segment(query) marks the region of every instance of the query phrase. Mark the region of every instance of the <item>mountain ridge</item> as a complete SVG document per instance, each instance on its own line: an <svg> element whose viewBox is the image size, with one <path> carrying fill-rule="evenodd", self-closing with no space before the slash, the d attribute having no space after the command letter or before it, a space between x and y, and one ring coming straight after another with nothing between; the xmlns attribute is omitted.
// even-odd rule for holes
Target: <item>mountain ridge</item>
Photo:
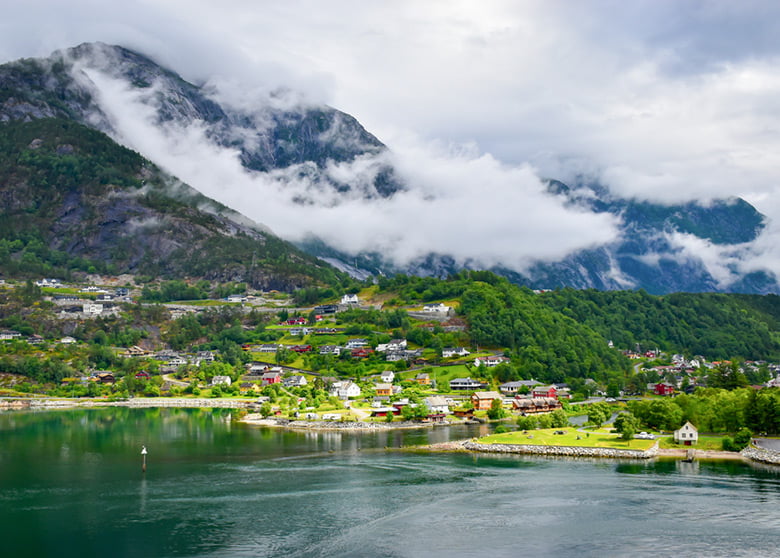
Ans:
<svg viewBox="0 0 780 558"><path fill-rule="evenodd" d="M127 49L93 42L57 52L47 59L25 59L0 66L0 121L29 120L47 117L67 118L116 137L120 135L96 98L99 92L88 76L90 71L104 71L144 98L159 126L201 124L207 137L217 147L236 149L247 172L266 174L284 188L284 179L271 173L282 171L305 185L291 200L299 204L337 203L356 196L367 200L388 198L415 185L405 183L387 159L388 148L348 114L323 105L287 106L282 100L247 111L221 104L207 88L189 83L174 72L158 65L151 58ZM556 180L546 180L549 195L560 198L562 203L585 211L610 214L620 220L620 237L609 244L573 253L559 261L535 263L521 272L499 264L490 268L517 283L541 289L565 286L606 289L644 289L657 294L678 291L724 291L766 293L780 290L775 276L767 272L742 273L732 265L714 272L689 244L701 241L720 249L735 249L756 239L765 226L765 218L743 199L715 200L706 206L695 202L668 206L618 198L602 185L580 181L568 185ZM401 266L376 253L348 254L315 238L297 243L302 249L362 278L368 274L408 273L441 276L473 267L447 254L429 254ZM347 181L331 167L361 161L367 171Z"/></svg>

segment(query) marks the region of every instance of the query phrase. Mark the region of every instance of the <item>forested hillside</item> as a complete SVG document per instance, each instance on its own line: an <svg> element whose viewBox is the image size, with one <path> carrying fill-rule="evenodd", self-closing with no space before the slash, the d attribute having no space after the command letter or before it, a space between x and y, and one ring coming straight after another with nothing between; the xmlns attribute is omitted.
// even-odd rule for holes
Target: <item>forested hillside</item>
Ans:
<svg viewBox="0 0 780 558"><path fill-rule="evenodd" d="M539 298L549 307L587 326L619 347L634 349L637 344L644 349L658 349L690 355L702 355L711 359L741 358L746 359L777 359L780 354L777 331L780 320L780 298L776 295L743 295L708 293L680 293L662 296L652 296L643 291L603 291L563 289L539 294Z"/></svg>

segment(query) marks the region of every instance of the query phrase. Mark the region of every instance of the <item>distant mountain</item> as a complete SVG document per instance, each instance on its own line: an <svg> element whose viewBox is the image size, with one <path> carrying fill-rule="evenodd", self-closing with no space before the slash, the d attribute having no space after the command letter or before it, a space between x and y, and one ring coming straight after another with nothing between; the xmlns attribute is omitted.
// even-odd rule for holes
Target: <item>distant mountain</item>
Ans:
<svg viewBox="0 0 780 558"><path fill-rule="evenodd" d="M284 92L272 96L260 106L242 107L220 102L210 87L192 84L144 56L124 48L95 43L56 52L50 58L21 60L0 66L0 122L30 122L45 118L74 122L119 139L122 134L100 101L100 90L93 80L96 71L120 81L140 96L159 127L198 124L215 146L234 148L248 172L263 173L284 187L287 180L307 185L301 193L296 190L294 201L301 204L333 203L349 198L382 199L415 185L403 183L388 161L387 148L349 115L327 106L314 106L288 102ZM618 198L602 185L585 183L567 184L551 179L547 187L550 195L560 197L564 203L595 213L606 213L620 217L620 236L615 242L595 249L579 251L558 262L538 263L522 274L500 265L491 269L519 284L541 289L564 286L605 289L642 289L658 294L679 291L721 291L764 293L780 291L776 278L765 273L742 274L731 268L735 280L723 287L699 253L681 246L697 242L738 251L745 243L753 242L764 227L764 217L743 199L718 200L706 205L694 203L667 206ZM470 265L458 264L450 254L430 254L402 267L376 253L353 255L313 237L299 247L356 277L401 272L442 277ZM337 170L340 164L359 164L361 172L342 173ZM148 159L155 162L156 153L142 153Z"/></svg>
<svg viewBox="0 0 780 558"><path fill-rule="evenodd" d="M754 241L765 227L765 218L753 206L741 199L717 200L706 206L695 202L669 206L616 198L605 188L598 185L582 184L570 187L560 181L548 180L549 194L564 198L565 203L584 207L595 213L609 213L621 219L619 240L590 250L581 250L557 262L536 264L523 274L499 265L490 269L515 283L537 289L553 289L563 287L606 290L643 289L652 294L679 292L727 292L760 294L777 293L780 289L775 277L763 272L756 272L740 276L738 280L724 289L701 260L683 252L675 241L677 236L686 235L726 248L739 246ZM442 254L430 254L401 268L376 253L366 253L355 256L345 254L311 238L301 247L354 275L359 271L383 274L403 273L443 278L464 268L450 256Z"/></svg>
<svg viewBox="0 0 780 558"><path fill-rule="evenodd" d="M703 240L722 247L737 246L754 241L765 227L765 218L753 206L741 199L717 200L707 205L692 202L668 206L618 198L602 186L584 183L570 187L559 181L550 180L547 188L552 194L563 197L570 203L586 207L594 212L619 216L622 222L620 239L594 250L580 251L557 263L535 265L525 277L515 277L507 270L504 275L536 288L552 288L566 286L607 290L641 288L653 294L659 294L682 291L699 292L723 290L701 259L683 253L674 238L680 235ZM777 280L763 272L745 275L727 289L732 292L763 293L778 292Z"/></svg>

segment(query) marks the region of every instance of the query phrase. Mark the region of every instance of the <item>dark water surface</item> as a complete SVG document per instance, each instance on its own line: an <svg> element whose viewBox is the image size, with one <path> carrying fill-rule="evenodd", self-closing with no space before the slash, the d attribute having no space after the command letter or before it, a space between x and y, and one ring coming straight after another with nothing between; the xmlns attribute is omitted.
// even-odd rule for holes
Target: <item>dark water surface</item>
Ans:
<svg viewBox="0 0 780 558"><path fill-rule="evenodd" d="M358 557L479 556L780 556L780 469L729 462L680 463L676 461L630 462L455 454L423 454L383 448L479 435L466 427L369 433L291 432L232 423L232 412L216 410L114 409L0 414L0 556L78 556L354 556ZM147 473L142 474L140 448L145 444L149 449Z"/></svg>

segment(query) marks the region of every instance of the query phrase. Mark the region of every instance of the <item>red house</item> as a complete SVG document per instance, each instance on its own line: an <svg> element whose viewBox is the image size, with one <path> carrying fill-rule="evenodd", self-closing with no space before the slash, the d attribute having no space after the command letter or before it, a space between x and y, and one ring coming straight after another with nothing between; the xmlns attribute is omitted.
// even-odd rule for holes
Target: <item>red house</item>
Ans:
<svg viewBox="0 0 780 558"><path fill-rule="evenodd" d="M265 386L266 385L270 385L280 383L283 375L279 372L265 372L261 377L261 385Z"/></svg>
<svg viewBox="0 0 780 558"><path fill-rule="evenodd" d="M669 395L673 395L675 391L675 387L673 384L666 382L660 382L654 385L654 394L664 396Z"/></svg>
<svg viewBox="0 0 780 558"><path fill-rule="evenodd" d="M538 386L532 389L532 398L550 398L557 399L557 388L553 385L549 385L547 386Z"/></svg>
<svg viewBox="0 0 780 558"><path fill-rule="evenodd" d="M147 371L142 371L135 374L135 378L141 380L148 380L150 379L150 375Z"/></svg>

